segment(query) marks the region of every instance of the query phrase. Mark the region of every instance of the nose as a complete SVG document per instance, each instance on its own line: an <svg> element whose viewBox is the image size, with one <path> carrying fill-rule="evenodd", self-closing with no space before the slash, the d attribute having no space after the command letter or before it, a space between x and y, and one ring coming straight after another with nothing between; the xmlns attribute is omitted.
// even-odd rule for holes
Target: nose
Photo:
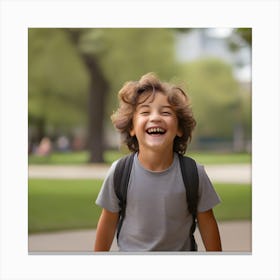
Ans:
<svg viewBox="0 0 280 280"><path fill-rule="evenodd" d="M161 121L161 116L159 112L155 111L153 111L150 115L150 121L154 122L158 122Z"/></svg>

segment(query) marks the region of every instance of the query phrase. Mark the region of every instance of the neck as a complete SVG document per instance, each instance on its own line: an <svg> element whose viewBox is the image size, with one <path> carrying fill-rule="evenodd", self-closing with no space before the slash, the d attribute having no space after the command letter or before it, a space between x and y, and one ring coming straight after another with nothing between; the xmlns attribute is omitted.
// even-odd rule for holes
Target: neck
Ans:
<svg viewBox="0 0 280 280"><path fill-rule="evenodd" d="M144 167L149 170L154 171L162 171L167 169L173 163L174 155L173 151L160 154L157 152L149 151L151 152L145 152L145 154L144 154L139 151L138 158L143 167Z"/></svg>

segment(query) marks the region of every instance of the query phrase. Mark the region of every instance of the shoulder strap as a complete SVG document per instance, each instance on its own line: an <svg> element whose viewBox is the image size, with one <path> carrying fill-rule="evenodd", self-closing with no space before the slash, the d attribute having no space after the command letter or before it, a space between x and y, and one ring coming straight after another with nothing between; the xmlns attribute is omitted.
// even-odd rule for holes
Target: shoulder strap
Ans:
<svg viewBox="0 0 280 280"><path fill-rule="evenodd" d="M193 222L190 230L191 246L191 251L197 251L197 245L194 238L194 232L196 228L197 211L198 197L198 192L199 180L197 168L196 163L192 158L180 155L179 156L182 176L186 190L186 200L187 198L188 209L191 214L193 218Z"/></svg>
<svg viewBox="0 0 280 280"><path fill-rule="evenodd" d="M117 164L115 169L114 176L113 181L114 179L114 188L117 198L118 196L119 202L120 210L119 214L120 216L118 224L117 233L117 240L119 235L122 224L125 216L126 206L127 189L131 171L132 166L134 157L134 153L132 153L120 159Z"/></svg>

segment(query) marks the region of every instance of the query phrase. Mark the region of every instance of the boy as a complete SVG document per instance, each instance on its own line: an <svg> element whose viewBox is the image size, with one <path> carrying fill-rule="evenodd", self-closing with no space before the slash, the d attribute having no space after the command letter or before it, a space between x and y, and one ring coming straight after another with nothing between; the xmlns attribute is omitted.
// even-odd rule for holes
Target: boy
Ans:
<svg viewBox="0 0 280 280"><path fill-rule="evenodd" d="M153 73L148 73L137 82L127 82L119 92L120 105L117 112L112 115L113 124L123 137L123 141L128 147L130 151L135 152L127 193L126 215L121 228L118 240L119 251L190 251L191 242L188 233L192 224L192 217L187 208L185 189L179 163L178 154L184 155L196 123L192 115L189 100L183 90L176 86L160 81ZM94 251L109 251L115 234L119 219L119 202L114 190L113 181L113 175L117 162L113 162L97 198L96 203L103 208L97 227ZM221 251L221 245L218 227L212 209L220 200L202 166L197 164L199 179L199 194L197 220L203 242L207 251Z"/></svg>

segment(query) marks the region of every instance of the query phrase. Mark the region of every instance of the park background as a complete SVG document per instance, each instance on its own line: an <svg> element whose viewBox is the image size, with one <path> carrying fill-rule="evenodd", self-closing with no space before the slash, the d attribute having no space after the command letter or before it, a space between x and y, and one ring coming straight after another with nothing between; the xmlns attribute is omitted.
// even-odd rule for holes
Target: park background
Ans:
<svg viewBox="0 0 280 280"><path fill-rule="evenodd" d="M95 228L101 210L93 204L102 183L102 178L76 178L62 176L58 179L51 176L32 177L34 166L59 168L61 165L98 168L108 166L127 151L120 144L120 140L110 121L110 116L117 106L117 93L125 81L138 79L147 72L156 72L161 79L181 84L191 97L195 117L198 123L188 153L201 163L208 166L223 165L251 165L251 29L243 28L198 28L187 29L173 28L108 28L104 29L80 28L30 28L28 32L28 144L29 166L28 203L28 230L30 235L54 231ZM214 186L224 202L215 209L218 221L251 221L251 182L229 183L215 181Z"/></svg>

